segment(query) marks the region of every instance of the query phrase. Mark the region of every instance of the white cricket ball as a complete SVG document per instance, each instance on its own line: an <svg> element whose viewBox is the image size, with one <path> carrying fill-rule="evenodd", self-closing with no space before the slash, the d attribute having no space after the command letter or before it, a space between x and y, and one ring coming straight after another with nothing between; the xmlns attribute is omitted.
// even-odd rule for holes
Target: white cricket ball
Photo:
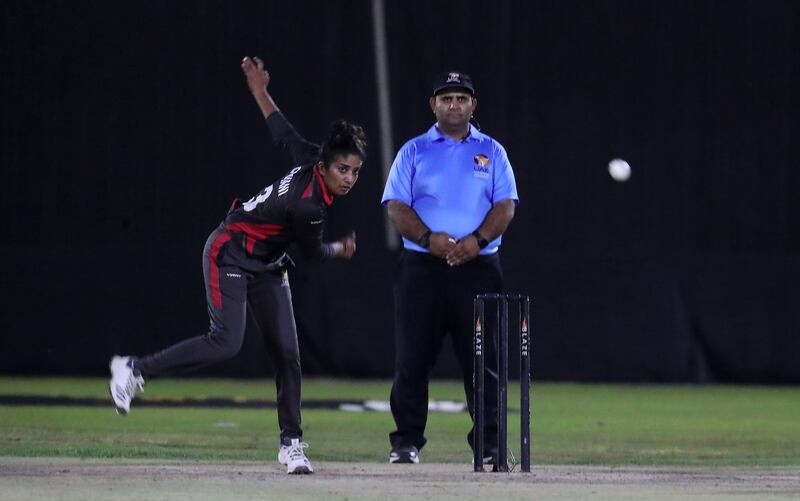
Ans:
<svg viewBox="0 0 800 501"><path fill-rule="evenodd" d="M619 182L623 182L628 180L631 174L631 169L629 164L623 159L615 158L609 162L608 166L608 170L610 175L614 180Z"/></svg>

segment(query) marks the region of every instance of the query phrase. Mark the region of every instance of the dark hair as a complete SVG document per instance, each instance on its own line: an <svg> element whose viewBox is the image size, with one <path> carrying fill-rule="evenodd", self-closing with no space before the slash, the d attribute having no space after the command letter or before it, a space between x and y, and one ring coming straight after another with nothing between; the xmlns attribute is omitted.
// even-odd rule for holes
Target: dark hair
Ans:
<svg viewBox="0 0 800 501"><path fill-rule="evenodd" d="M366 136L362 127L341 119L332 123L328 135L322 144L320 150L320 159L326 166L330 165L337 156L344 156L351 154L359 156L362 160L366 160Z"/></svg>

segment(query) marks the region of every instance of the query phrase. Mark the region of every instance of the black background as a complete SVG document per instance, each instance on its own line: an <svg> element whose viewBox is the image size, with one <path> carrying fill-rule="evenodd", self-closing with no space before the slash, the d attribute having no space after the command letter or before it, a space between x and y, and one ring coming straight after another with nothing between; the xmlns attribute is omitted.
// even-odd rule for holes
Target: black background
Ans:
<svg viewBox="0 0 800 501"><path fill-rule="evenodd" d="M521 201L501 251L509 289L532 295L535 379L597 381L800 382L800 259L798 148L798 3L789 1L441 1L385 2L394 149L434 122L426 103L434 73L454 69L471 73L476 83L481 128L504 144L514 167ZM305 374L361 377L391 377L393 360L391 283L397 253L385 245L371 1L320 2L3 2L1 6L2 117L0 121L2 305L0 311L0 372L103 375L111 353L144 353L207 330L200 256L207 235L221 220L234 196L249 198L291 166L274 148L238 67L243 55L261 55L272 75L270 90L284 112L304 135L318 142L332 119L343 117L366 126L371 143L364 172L352 194L334 203L326 231L329 239L356 229L359 249L352 262L301 263L291 278ZM271 373L258 334L250 331L239 356L204 373L255 376ZM605 166L614 157L626 158L634 171L628 183L613 182ZM456 376L456 365L447 351L434 372L439 376Z"/></svg>

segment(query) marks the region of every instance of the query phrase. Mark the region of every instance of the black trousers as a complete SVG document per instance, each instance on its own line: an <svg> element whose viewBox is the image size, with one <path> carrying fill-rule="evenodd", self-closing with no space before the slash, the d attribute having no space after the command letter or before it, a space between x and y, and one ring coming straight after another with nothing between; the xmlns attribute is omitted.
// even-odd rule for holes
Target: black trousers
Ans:
<svg viewBox="0 0 800 501"><path fill-rule="evenodd" d="M500 292L502 287L502 272L498 255L481 256L461 266L451 267L443 260L424 253L405 250L400 257L394 286L395 304L395 344L396 352L395 371L390 403L397 429L389 435L392 448L412 445L420 449L426 444L425 432L428 408L428 388L431 371L440 352L444 337L449 333L461 370L470 416L474 418L473 384L473 299L477 293ZM485 397L485 434L487 451L496 446L497 422L497 394L487 390ZM491 388L497 383L496 352L496 333L487 328L485 340L486 387ZM494 326L493 313L487 310L487 326ZM468 444L473 445L473 428L468 435Z"/></svg>
<svg viewBox="0 0 800 501"><path fill-rule="evenodd" d="M301 382L301 369L297 335L287 271L283 269L253 273L245 263L238 264L240 254L231 249L230 234L221 226L209 236L203 254L203 268L210 323L209 333L182 341L159 352L137 358L134 366L147 378L197 368L233 357L241 349L245 332L247 309L263 337L266 349L275 367L275 382L277 389L277 402L281 441L302 437L300 408Z"/></svg>

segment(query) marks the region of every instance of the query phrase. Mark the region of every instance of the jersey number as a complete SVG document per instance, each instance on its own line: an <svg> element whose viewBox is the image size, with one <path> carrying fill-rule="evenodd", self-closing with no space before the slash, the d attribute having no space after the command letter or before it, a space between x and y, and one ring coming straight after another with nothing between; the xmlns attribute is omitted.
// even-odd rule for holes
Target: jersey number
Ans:
<svg viewBox="0 0 800 501"><path fill-rule="evenodd" d="M256 196L252 198L247 202L242 205L245 211L249 212L255 209L257 205L261 203L268 198L273 190L272 184L263 190Z"/></svg>

